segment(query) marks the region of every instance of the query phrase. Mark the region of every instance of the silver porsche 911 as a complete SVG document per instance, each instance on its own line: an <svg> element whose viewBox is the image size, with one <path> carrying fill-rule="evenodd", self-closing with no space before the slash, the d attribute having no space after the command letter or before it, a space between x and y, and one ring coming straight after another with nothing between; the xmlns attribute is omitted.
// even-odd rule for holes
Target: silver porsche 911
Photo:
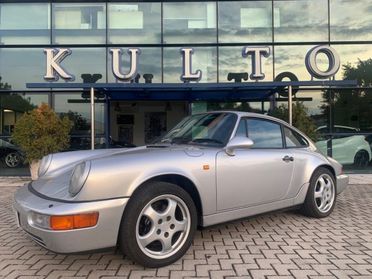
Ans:
<svg viewBox="0 0 372 279"><path fill-rule="evenodd" d="M181 257L190 246L197 226L203 227L274 210L299 206L305 215L320 218L328 216L334 208L337 194L343 191L348 183L348 177L342 173L342 166L334 160L321 154L306 136L283 121L265 115L237 112L210 112L187 117L160 140L152 145L129 149L116 149L59 153L44 157L40 166L38 179L19 189L15 196L15 208L20 226L39 244L55 252L68 253L100 249L119 245L123 252L133 260L145 266L158 267L172 263Z"/></svg>

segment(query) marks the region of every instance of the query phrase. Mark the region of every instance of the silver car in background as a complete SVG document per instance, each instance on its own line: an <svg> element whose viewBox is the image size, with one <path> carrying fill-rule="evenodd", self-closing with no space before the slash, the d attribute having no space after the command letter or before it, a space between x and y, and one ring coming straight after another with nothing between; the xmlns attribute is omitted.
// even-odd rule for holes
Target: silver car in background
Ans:
<svg viewBox="0 0 372 279"><path fill-rule="evenodd" d="M320 218L328 216L334 208L337 194L342 192L348 183L348 177L342 173L342 166L334 160L321 154L306 136L283 121L267 116L258 114L226 111L197 114L187 117L159 141L151 145L136 148L70 152L54 154L44 157L40 166L38 179L19 189L15 195L15 207L19 224L37 243L55 252L68 253L99 249L118 245L128 257L145 266L160 267L178 260L190 246L197 226L202 227L284 208L299 206L305 215Z"/></svg>

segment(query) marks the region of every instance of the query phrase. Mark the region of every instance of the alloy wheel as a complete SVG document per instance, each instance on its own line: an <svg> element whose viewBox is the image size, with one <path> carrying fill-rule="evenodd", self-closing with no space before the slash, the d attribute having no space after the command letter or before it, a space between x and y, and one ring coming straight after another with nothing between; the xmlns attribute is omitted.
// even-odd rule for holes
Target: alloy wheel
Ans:
<svg viewBox="0 0 372 279"><path fill-rule="evenodd" d="M333 181L331 177L327 174L324 174L320 175L316 182L314 189L315 189L314 195L315 203L319 211L323 213L327 213L332 207L335 199L335 186Z"/></svg>
<svg viewBox="0 0 372 279"><path fill-rule="evenodd" d="M5 157L5 163L8 167L12 168L17 167L20 163L20 157L17 153L13 152L8 154Z"/></svg>
<svg viewBox="0 0 372 279"><path fill-rule="evenodd" d="M141 212L137 220L136 227L136 239L139 246L143 253L154 259L162 259L170 257L179 251L185 243L190 232L191 219L189 210L184 201L175 195L167 194L155 198L148 202Z"/></svg>

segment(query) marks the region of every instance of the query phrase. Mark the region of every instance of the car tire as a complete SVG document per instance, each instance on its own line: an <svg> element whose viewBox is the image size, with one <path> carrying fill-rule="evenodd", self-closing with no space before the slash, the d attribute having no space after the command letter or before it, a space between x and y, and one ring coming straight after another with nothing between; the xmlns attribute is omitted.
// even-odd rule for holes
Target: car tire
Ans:
<svg viewBox="0 0 372 279"><path fill-rule="evenodd" d="M18 167L21 163L22 160L20 154L17 152L10 152L4 157L4 161L5 165L9 168L14 168Z"/></svg>
<svg viewBox="0 0 372 279"><path fill-rule="evenodd" d="M358 167L363 168L367 167L369 162L369 155L367 151L363 150L359 150L356 154L354 158L354 166Z"/></svg>
<svg viewBox="0 0 372 279"><path fill-rule="evenodd" d="M153 182L135 192L130 199L124 211L119 234L119 245L123 253L136 262L144 266L154 268L168 265L176 261L184 255L190 246L197 226L197 211L194 202L188 193L184 190L176 185L164 182Z"/></svg>
<svg viewBox="0 0 372 279"><path fill-rule="evenodd" d="M305 201L302 207L302 211L304 215L311 217L318 218L322 218L326 217L331 214L333 210L336 203L337 192L336 187L335 179L333 174L327 169L322 167L315 170L310 180L310 183Z"/></svg>

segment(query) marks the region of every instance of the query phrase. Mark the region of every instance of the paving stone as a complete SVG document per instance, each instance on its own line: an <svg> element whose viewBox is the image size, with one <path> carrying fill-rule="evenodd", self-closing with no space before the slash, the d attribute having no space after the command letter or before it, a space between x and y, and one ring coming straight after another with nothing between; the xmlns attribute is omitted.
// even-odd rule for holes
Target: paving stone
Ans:
<svg viewBox="0 0 372 279"><path fill-rule="evenodd" d="M0 279L39 279L73 279L93 278L110 279L139 278L143 279L158 278L190 279L223 278L259 278L272 279L305 278L318 279L349 278L372 279L372 185L351 185L338 199L335 209L331 216L321 219L307 218L294 211L271 213L215 226L197 231L193 244L184 257L175 263L166 267L155 269L144 268L128 259L115 249L102 253L84 253L77 255L61 255L50 252L34 243L16 224L12 207L13 196L18 187L1 186L0 194Z"/></svg>

